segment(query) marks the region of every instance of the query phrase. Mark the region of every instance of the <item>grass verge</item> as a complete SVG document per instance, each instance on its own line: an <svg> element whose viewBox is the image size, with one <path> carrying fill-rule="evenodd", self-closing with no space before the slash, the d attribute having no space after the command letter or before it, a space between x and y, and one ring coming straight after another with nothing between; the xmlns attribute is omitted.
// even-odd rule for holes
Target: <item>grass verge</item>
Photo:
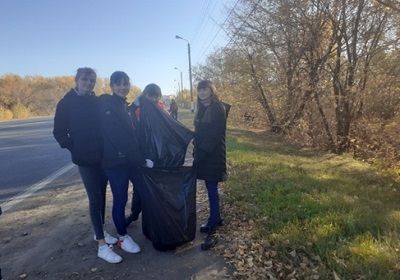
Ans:
<svg viewBox="0 0 400 280"><path fill-rule="evenodd" d="M222 185L223 199L223 215L226 226L221 228L220 235L224 242L215 248L235 266L235 277L246 279L400 279L400 230L400 207L399 176L393 173L375 170L372 166L346 157L296 147L285 144L277 137L261 132L253 132L237 129L227 129L227 150L229 177L228 181Z"/></svg>

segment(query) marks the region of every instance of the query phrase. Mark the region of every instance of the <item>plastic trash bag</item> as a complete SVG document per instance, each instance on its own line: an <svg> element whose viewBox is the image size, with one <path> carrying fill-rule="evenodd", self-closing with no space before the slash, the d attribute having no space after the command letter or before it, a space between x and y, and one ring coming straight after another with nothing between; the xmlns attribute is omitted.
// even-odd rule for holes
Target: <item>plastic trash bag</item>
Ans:
<svg viewBox="0 0 400 280"><path fill-rule="evenodd" d="M155 167L175 167L182 166L184 163L187 147L194 135L192 131L179 122L175 120L165 111L145 98L141 98L140 103L139 141L143 154L146 158L150 158L154 163Z"/></svg>
<svg viewBox="0 0 400 280"><path fill-rule="evenodd" d="M151 240L154 248L161 251L172 250L181 245L194 239L196 230L196 175L192 167L182 167L178 168L167 168L169 169L156 168L148 169L143 167L143 175L145 186L141 192L142 206L142 225L143 233L147 238Z"/></svg>
<svg viewBox="0 0 400 280"><path fill-rule="evenodd" d="M227 119L231 108L231 105L227 103L223 102L221 103L223 104L225 108L226 117Z"/></svg>

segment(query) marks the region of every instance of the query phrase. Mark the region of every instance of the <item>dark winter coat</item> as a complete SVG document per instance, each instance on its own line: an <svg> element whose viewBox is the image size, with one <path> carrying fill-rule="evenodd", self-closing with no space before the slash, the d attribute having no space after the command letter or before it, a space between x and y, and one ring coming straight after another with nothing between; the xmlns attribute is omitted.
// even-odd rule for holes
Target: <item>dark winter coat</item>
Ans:
<svg viewBox="0 0 400 280"><path fill-rule="evenodd" d="M197 173L197 178L209 181L220 182L226 179L226 150L225 143L226 121L226 112L224 106L220 103L216 102L212 102L209 106L205 107L200 105L198 114L197 114L195 122L194 151L194 162Z"/></svg>
<svg viewBox="0 0 400 280"><path fill-rule="evenodd" d="M58 102L55 114L53 134L61 148L67 148L71 154L72 162L81 166L100 166L102 155L102 142L98 116L99 104L99 98L93 93L83 96L79 96L73 88Z"/></svg>
<svg viewBox="0 0 400 280"><path fill-rule="evenodd" d="M102 169L109 169L134 166L144 166L146 163L145 159L140 151L136 136L136 132L132 122L133 120L127 106L126 99L116 95L104 94L100 96L100 116L101 128L103 139L103 152Z"/></svg>

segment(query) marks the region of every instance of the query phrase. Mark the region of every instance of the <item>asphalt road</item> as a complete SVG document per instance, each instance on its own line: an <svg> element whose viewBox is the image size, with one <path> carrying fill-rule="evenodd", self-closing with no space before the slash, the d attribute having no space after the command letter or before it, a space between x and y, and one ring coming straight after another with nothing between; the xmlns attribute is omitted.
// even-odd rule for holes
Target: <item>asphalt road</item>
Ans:
<svg viewBox="0 0 400 280"><path fill-rule="evenodd" d="M68 151L61 149L52 134L53 124L53 118L47 117L45 118L34 118L34 119L0 122L0 207L7 200L21 193L62 168L70 164L70 157Z"/></svg>

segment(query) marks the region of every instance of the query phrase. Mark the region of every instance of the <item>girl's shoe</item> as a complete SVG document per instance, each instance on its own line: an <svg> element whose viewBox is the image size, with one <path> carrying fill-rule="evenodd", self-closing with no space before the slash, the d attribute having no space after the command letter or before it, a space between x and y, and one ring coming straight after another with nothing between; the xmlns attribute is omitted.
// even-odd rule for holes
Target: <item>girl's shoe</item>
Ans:
<svg viewBox="0 0 400 280"><path fill-rule="evenodd" d="M203 233L208 233L210 229L209 227L209 223L207 221L207 224L202 224L200 227L200 232ZM218 222L216 227L219 227L223 225L223 223L221 219L220 220L219 222Z"/></svg>
<svg viewBox="0 0 400 280"><path fill-rule="evenodd" d="M99 257L106 261L110 263L119 263L122 261L122 257L117 254L114 252L113 251L113 246L108 244L106 249L98 249L98 257Z"/></svg>
<svg viewBox="0 0 400 280"><path fill-rule="evenodd" d="M113 245L117 243L118 241L118 239L112 236L105 231L104 232L104 239L107 244L109 244ZM94 235L94 240L97 241L98 241L98 238L97 240L96 235Z"/></svg>
<svg viewBox="0 0 400 280"><path fill-rule="evenodd" d="M204 250L208 250L214 246L217 242L218 241L216 232L216 228L212 228L214 229L209 229L207 236L204 240L202 244L201 245L201 249Z"/></svg>
<svg viewBox="0 0 400 280"><path fill-rule="evenodd" d="M132 253L139 253L141 250L141 248L134 242L130 236L126 235L121 237L120 238L118 242L118 247L127 252Z"/></svg>

